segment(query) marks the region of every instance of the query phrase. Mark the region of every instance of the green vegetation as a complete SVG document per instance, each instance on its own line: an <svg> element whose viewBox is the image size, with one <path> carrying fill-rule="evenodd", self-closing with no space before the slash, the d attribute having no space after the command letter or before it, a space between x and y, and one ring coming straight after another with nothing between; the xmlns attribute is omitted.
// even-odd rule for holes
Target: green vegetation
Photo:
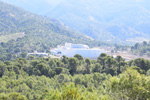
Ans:
<svg viewBox="0 0 150 100"><path fill-rule="evenodd" d="M1 36L0 37L0 43L3 42L8 42L10 40L17 40L15 39L24 37L24 33L16 33L14 34L7 35Z"/></svg>
<svg viewBox="0 0 150 100"><path fill-rule="evenodd" d="M77 43L81 43L86 44L90 46L97 46L106 45L106 44L93 40L89 38L85 35L74 32L66 26L64 25L60 22L54 19L50 19L50 18L37 15L33 14L22 9L0 1L0 56L0 60L11 60L15 58L24 57L25 57L25 54L29 52L33 52L35 50L42 52L46 51L48 52L50 48L57 47L55 46L63 44L66 42Z"/></svg>
<svg viewBox="0 0 150 100"><path fill-rule="evenodd" d="M103 53L95 60L85 59L80 55L76 54L73 58L69 58L64 55L62 59L42 58L37 58L31 57L27 59L25 58L18 58L11 61L0 61L0 100L88 100L86 99L93 100L142 100L146 100L150 99L150 83L150 79L148 75L150 75L150 61L141 58L133 60L126 62L120 55L114 58Z"/></svg>
<svg viewBox="0 0 150 100"><path fill-rule="evenodd" d="M143 43L137 43L133 46L131 48L131 52L136 55L142 55L140 56L145 55L150 56L150 42L143 41Z"/></svg>
<svg viewBox="0 0 150 100"><path fill-rule="evenodd" d="M32 52L35 50L41 51L45 51L49 52L49 47L54 47L59 44L63 44L65 42L82 43L87 44L91 46L96 46L105 45L103 43L91 40L85 36L77 33L73 32L65 26L59 22L48 18L32 14L21 9L10 5L5 3L0 2L0 54L0 100L150 100L150 77L149 79L150 72L150 61L141 58L133 60L126 62L120 55L114 58L103 53L95 60L91 60L88 58L84 59L81 55L78 54L71 58L64 56L60 59L45 58L41 57L27 56L27 52ZM24 35L23 35L19 32L24 32Z"/></svg>
<svg viewBox="0 0 150 100"><path fill-rule="evenodd" d="M33 14L22 9L2 2L0 2L0 36L6 36L9 34L13 34L17 33L24 32L25 36L24 38L20 38L18 42L24 42L29 48L32 46L39 48L38 47L43 44L45 48L48 47L54 47L59 44L63 44L66 42L83 43L91 45L91 46L95 44L97 45L102 43L98 42L92 40L85 35L74 32L66 26L64 25L60 22L54 19L50 19L50 18L37 15Z"/></svg>

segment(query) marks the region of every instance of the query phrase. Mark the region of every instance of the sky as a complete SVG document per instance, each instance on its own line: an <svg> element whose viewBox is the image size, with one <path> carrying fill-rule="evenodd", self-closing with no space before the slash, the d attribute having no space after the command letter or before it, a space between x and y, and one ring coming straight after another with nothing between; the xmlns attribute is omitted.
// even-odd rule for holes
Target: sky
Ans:
<svg viewBox="0 0 150 100"><path fill-rule="evenodd" d="M37 14L41 14L43 15L48 12L52 10L53 8L62 3L67 2L65 3L69 2L73 2L71 3L78 2L79 2L79 5L81 2L81 5L89 4L92 3L90 4L97 3L111 3L109 2L114 3L123 3L125 5L131 4L138 3L144 6L148 9L150 10L150 0L0 0L0 1L4 1L11 4L15 5L22 8L26 10Z"/></svg>
<svg viewBox="0 0 150 100"><path fill-rule="evenodd" d="M64 0L0 0L1 1L2 1L15 5L24 9L31 12L39 14L46 13L47 12L51 9L56 6L62 1ZM47 11L46 10L47 8Z"/></svg>

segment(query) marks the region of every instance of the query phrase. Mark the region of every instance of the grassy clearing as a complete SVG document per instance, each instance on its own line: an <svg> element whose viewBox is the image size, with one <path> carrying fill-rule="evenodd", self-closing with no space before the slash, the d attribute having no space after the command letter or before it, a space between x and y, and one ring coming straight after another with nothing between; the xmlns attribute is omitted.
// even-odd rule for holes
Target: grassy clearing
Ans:
<svg viewBox="0 0 150 100"><path fill-rule="evenodd" d="M7 42L12 39L16 40L17 38L21 38L25 36L24 32L20 32L22 33L17 33L8 35L0 36L0 43L3 42Z"/></svg>

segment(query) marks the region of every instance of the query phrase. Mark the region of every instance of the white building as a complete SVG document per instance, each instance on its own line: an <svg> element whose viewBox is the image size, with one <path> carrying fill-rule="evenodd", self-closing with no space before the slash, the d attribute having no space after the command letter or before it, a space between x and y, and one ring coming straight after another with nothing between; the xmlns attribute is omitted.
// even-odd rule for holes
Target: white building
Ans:
<svg viewBox="0 0 150 100"><path fill-rule="evenodd" d="M28 55L32 55L41 56L48 56L48 54L44 52L39 52L35 51L32 53L28 53Z"/></svg>
<svg viewBox="0 0 150 100"><path fill-rule="evenodd" d="M83 56L85 58L97 58L100 54L106 52L102 49L94 48L90 49L89 46L81 44L75 44L69 43L65 43L65 46L58 46L58 47L51 50L51 54L54 55L59 56L63 56L64 55L68 57L72 57L77 54L79 54Z"/></svg>

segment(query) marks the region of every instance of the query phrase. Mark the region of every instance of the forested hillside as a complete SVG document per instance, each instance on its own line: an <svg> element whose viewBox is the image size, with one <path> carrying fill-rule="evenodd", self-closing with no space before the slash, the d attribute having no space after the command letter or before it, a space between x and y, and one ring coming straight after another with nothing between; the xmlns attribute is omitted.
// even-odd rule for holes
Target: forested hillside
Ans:
<svg viewBox="0 0 150 100"><path fill-rule="evenodd" d="M23 10L23 9L1 2L0 3L0 36L5 35L17 33L22 32L26 33L25 34L25 39L26 37L29 41L26 42L30 42L33 44L40 42L44 43L45 45L48 44L51 46L54 46L59 43L59 44L64 41L81 41L83 40L88 41L86 37L80 34L78 34L72 31L66 26L62 25L64 24L56 20L48 18L33 14ZM63 40L62 38L63 36ZM43 39L44 37L44 41Z"/></svg>
<svg viewBox="0 0 150 100"><path fill-rule="evenodd" d="M66 24L70 27L81 32L86 34L95 39L103 41L112 41L117 43L121 42L125 43L129 42L135 42L143 40L149 40L150 36L150 20L150 5L149 7L150 1L148 0L85 0L87 1L81 0L56 0L58 1L52 0L42 0L38 1L36 0L32 0L32 4L30 0L18 1L20 0L4 0L6 1L21 7L29 11L47 16L58 19L59 20Z"/></svg>
<svg viewBox="0 0 150 100"><path fill-rule="evenodd" d="M33 52L34 50L43 51L43 52L47 50L47 51L51 48L58 46L56 45L64 44L65 42L80 43L87 44L91 46L99 46L103 44L103 43L93 40L85 35L78 33L75 32L68 27L66 26L62 23L54 19L49 19L51 18L41 16L34 14L33 14L22 9L3 2L0 2L0 49L0 55L1 53L0 59L2 59L9 60L12 58L17 58L15 57L21 54L19 53L26 52Z"/></svg>
<svg viewBox="0 0 150 100"><path fill-rule="evenodd" d="M80 55L75 55L72 59L65 56L61 59L41 58L35 58L32 56L27 59L23 58L19 58L12 61L0 61L0 100L146 100L150 99L150 76L149 78L150 72L150 61L141 58L137 59L127 62L120 56L114 58L105 54L101 54L96 60L85 59Z"/></svg>

